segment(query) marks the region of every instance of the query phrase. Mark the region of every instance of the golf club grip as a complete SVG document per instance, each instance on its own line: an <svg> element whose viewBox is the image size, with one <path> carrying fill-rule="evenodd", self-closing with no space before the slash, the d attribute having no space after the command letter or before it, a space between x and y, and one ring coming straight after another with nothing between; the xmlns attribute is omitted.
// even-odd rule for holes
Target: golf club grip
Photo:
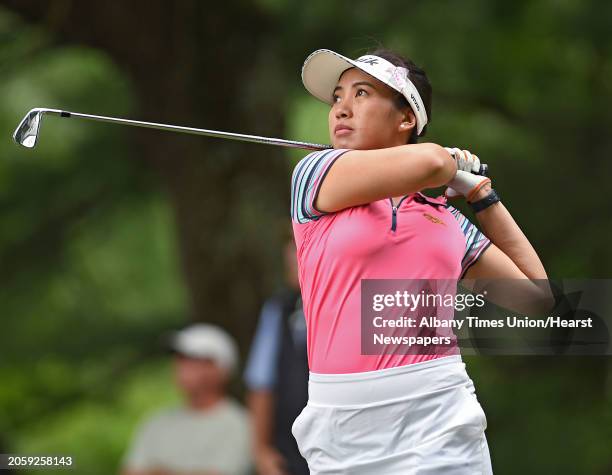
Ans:
<svg viewBox="0 0 612 475"><path fill-rule="evenodd" d="M479 170L476 172L471 172L471 173L482 176L488 177L488 165L484 163L483 164L481 161ZM456 160L457 160L457 158L454 153L451 152L452 157Z"/></svg>

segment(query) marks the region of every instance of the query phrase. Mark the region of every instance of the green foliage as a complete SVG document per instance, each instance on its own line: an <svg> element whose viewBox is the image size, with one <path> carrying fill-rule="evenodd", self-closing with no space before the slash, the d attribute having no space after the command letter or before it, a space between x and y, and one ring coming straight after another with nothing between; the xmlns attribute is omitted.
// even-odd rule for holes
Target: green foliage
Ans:
<svg viewBox="0 0 612 475"><path fill-rule="evenodd" d="M84 473L111 473L139 411L164 398L171 383L155 374L137 384L146 392L147 383L155 396L139 407L120 407L122 386L138 375L139 367L158 351L160 334L185 322L185 297L176 260L176 246L171 213L168 203L145 165L131 158L123 128L48 117L44 122L38 146L34 151L22 149L7 139L28 108L40 106L104 114L127 115L133 106L131 87L124 75L104 53L83 47L52 46L45 34L19 23L0 10L0 36L12 39L0 47L3 74L0 83L0 133L6 140L0 141L0 316L2 320L0 374L2 382L0 390L0 429L7 451L72 452L82 458ZM109 465L99 464L108 457Z"/></svg>
<svg viewBox="0 0 612 475"><path fill-rule="evenodd" d="M236 70L209 75L211 82L183 91L183 77L196 67L186 59L169 76L154 63L141 72L126 57L162 53L137 50L138 38L124 37L121 56L66 41L52 20L27 23L6 9L0 10L0 170L0 414L0 433L4 451L74 453L81 474L114 474L137 422L155 408L178 401L165 360L156 359L161 334L184 323L196 293L217 293L220 287L233 285L240 315L252 315L257 294L254 281L271 283L282 272L277 250L271 244L273 223L262 224L262 216L277 216L290 205L276 202L269 163L255 160L242 170L233 170L235 155L249 148L215 148L209 168L197 167L178 153L168 159L183 175L169 176L167 163L153 169L126 128L75 120L46 118L36 151L18 148L8 137L28 109L39 106L128 117L136 110L158 109L142 102L144 88L159 93L160 115L177 97L165 97L171 85L210 106L222 102L220 117L205 108L203 116L243 129L227 100L239 97L262 118L252 132L266 134L276 123L272 113L282 104L285 114L277 133L297 140L328 143L327 106L310 97L301 85L299 69L307 54L317 48L330 48L353 57L379 42L412 58L427 71L434 88L434 111L426 140L469 149L490 165L495 188L538 252L552 277L608 277L612 266L610 205L601 192L609 188L612 115L612 2L590 0L544 0L530 1L454 0L411 2L256 0L255 4L267 21L258 22L265 40L252 76L243 73L245 58L236 53ZM489 422L487 433L496 474L605 474L611 468L612 422L609 360L575 359L498 358L465 357ZM201 266L206 267L233 253L242 267L227 272L238 277L213 289L185 290L187 264L185 244L200 239L176 226L217 210L223 219L214 229L197 229L197 233L215 233L215 246ZM166 193L170 179L195 175L216 191L181 217ZM188 35L202 19L185 26L171 17L157 31L171 42L186 38L190 49L198 46ZM211 68L223 62L214 45L196 54ZM236 14L229 3L210 13L210 22ZM305 152L288 150L284 189L293 165ZM231 75L240 75L241 91L226 91ZM138 36L146 16L138 14L129 33ZM245 45L233 42L236 31L222 32L238 53ZM233 201L241 206L229 217L224 212ZM263 262L269 263L264 274L252 271ZM81 18L85 26L105 19ZM102 30L115 35L115 25L107 24ZM247 320L235 324L248 334ZM169 150L162 138L154 146ZM204 181L212 171L219 181ZM147 82L132 83L139 73Z"/></svg>
<svg viewBox="0 0 612 475"><path fill-rule="evenodd" d="M53 453L73 456L76 473L86 473L90 475L103 475L119 472L121 461L129 445L136 427L155 411L168 406L180 404L180 396L175 390L170 369L166 360L154 360L130 372L130 378L117 387L113 397L91 398L78 401L30 424L28 430L17 437L14 443L14 450L19 453ZM59 469L57 473L65 473Z"/></svg>

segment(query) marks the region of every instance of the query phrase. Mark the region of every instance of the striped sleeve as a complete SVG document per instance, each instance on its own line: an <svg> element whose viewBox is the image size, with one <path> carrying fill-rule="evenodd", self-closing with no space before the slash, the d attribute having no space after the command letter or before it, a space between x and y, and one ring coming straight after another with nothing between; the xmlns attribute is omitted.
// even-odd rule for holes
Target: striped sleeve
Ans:
<svg viewBox="0 0 612 475"><path fill-rule="evenodd" d="M491 242L474 224L457 209L449 205L448 208L458 222L463 232L465 238L466 244L465 250L461 264L461 272L460 279L463 278L469 267L475 263L482 254L489 246Z"/></svg>
<svg viewBox="0 0 612 475"><path fill-rule="evenodd" d="M322 182L333 163L344 153L349 149L328 149L311 153L298 162L292 174L291 195L291 216L293 221L301 224L318 219L325 214L315 208L314 204L320 189Z"/></svg>

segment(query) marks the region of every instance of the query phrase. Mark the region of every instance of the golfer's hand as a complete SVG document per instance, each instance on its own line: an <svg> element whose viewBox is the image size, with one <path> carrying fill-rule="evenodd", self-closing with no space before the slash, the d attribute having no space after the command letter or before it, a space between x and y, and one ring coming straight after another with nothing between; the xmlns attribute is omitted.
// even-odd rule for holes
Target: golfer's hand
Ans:
<svg viewBox="0 0 612 475"><path fill-rule="evenodd" d="M454 178L447 185L445 192L445 196L449 199L456 198L461 196L465 197L468 202L474 201L479 190L491 182L490 178L475 174L480 168L480 161L477 156L472 154L468 151L455 148L445 148L456 160L458 170Z"/></svg>
<svg viewBox="0 0 612 475"><path fill-rule="evenodd" d="M272 447L265 447L257 450L255 457L256 461L257 473L260 475L286 475L286 462L282 455L277 450Z"/></svg>
<svg viewBox="0 0 612 475"><path fill-rule="evenodd" d="M478 173L480 169L480 161L478 157L467 150L462 150L455 148L444 147L445 149L451 156L456 162L458 170L464 171L472 173Z"/></svg>

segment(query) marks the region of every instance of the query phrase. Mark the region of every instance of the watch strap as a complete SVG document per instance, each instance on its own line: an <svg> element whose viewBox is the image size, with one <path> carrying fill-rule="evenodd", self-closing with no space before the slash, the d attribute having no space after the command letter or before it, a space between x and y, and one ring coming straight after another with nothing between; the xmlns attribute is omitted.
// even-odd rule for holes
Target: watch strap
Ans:
<svg viewBox="0 0 612 475"><path fill-rule="evenodd" d="M469 203L474 212L477 213L485 209L495 203L501 201L499 196L493 188L487 196L475 202Z"/></svg>

